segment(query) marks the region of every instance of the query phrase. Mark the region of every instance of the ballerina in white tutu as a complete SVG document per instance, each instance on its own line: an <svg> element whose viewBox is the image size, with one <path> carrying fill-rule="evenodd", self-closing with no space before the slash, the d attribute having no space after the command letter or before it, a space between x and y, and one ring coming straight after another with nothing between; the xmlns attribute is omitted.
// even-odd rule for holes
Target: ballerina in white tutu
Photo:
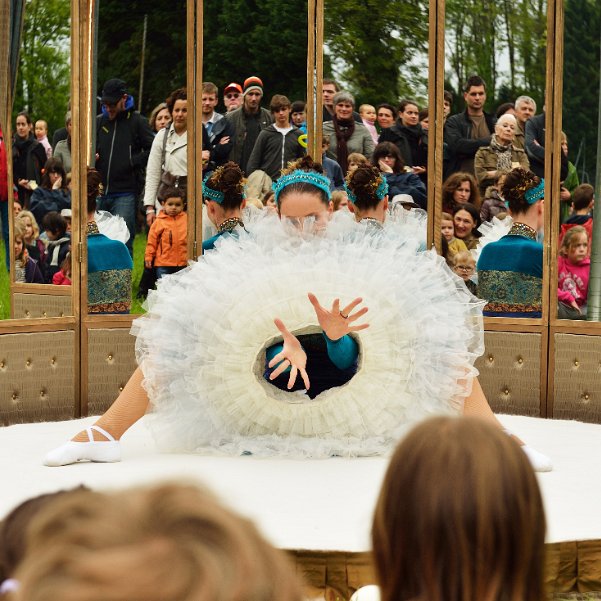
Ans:
<svg viewBox="0 0 601 601"><path fill-rule="evenodd" d="M169 451L313 457L370 455L388 453L410 425L429 415L462 412L496 421L479 385L473 363L482 350L481 302L474 298L434 252L416 252L422 242L408 238L406 225L385 221L387 197L385 183L379 172L358 170L347 183L358 222L343 214L332 219L328 180L308 156L287 170L274 186L279 216L268 216L239 228L244 195L238 166L225 166L205 182L204 196L217 227L226 219L238 227L215 241L215 249L187 269L164 280L148 302L148 314L134 323L139 367L113 405L94 425L46 456L46 465L63 465L81 460L120 461L120 438L128 428L148 411L147 420L160 448ZM524 447L538 469L551 469L549 459ZM362 321L369 305L369 326Z"/></svg>

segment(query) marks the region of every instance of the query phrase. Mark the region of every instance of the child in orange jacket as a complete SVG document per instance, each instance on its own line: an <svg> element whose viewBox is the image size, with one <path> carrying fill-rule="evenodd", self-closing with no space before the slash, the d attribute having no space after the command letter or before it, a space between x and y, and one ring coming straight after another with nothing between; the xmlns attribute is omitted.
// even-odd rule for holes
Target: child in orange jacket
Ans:
<svg viewBox="0 0 601 601"><path fill-rule="evenodd" d="M172 187L167 190L161 196L165 199L161 203L162 209L150 228L145 253L145 268L155 267L157 280L165 275L177 272L187 266L187 215L185 211L185 191L181 188Z"/></svg>

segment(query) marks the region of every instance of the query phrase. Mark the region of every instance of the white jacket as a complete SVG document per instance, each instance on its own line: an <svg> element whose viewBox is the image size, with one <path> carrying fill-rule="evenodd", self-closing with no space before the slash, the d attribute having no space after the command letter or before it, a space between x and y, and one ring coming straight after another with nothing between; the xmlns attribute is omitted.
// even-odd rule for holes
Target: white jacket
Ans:
<svg viewBox="0 0 601 601"><path fill-rule="evenodd" d="M164 136L168 135L165 153L165 170L174 175L183 176L187 176L187 132L184 132L181 136L176 133L173 124L168 127L164 128L158 132L153 141L146 169L146 177L143 206L155 206L160 207L156 198L159 185L162 173L161 160Z"/></svg>

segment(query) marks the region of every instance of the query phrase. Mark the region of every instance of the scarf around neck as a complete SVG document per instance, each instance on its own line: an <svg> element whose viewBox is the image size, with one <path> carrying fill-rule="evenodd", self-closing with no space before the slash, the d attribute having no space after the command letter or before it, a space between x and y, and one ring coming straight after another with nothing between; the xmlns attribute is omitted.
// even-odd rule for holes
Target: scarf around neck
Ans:
<svg viewBox="0 0 601 601"><path fill-rule="evenodd" d="M511 143L506 145L502 145L495 134L492 134L490 146L497 158L497 170L511 170L512 162L512 151L513 147Z"/></svg>

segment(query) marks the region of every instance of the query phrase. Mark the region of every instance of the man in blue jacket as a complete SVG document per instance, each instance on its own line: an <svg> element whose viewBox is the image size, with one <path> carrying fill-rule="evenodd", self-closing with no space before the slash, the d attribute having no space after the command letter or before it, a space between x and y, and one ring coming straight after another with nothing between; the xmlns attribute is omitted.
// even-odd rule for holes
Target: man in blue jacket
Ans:
<svg viewBox="0 0 601 601"><path fill-rule="evenodd" d="M97 116L96 167L101 174L104 191L98 202L98 208L123 217L131 234L126 246L133 257L133 242L135 235L137 197L143 186L143 176L154 136L147 120L134 109L134 98L127 93L126 83L119 79L110 79L104 84L101 97L102 107L102 114Z"/></svg>

